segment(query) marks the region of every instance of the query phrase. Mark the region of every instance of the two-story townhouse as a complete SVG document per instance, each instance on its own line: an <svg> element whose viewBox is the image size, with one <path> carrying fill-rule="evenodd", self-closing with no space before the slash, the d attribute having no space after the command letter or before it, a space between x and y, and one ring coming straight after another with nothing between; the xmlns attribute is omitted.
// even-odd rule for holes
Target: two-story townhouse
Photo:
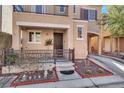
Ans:
<svg viewBox="0 0 124 93"><path fill-rule="evenodd" d="M49 48L52 49L75 49L75 58L78 59L83 59L87 57L88 53L96 52L96 51L100 53L100 47L97 47L100 45L99 34L99 29L97 25L96 21L100 16L100 8L101 6L78 5L16 5L12 6L3 6L2 11L3 15L2 21L4 25L2 25L2 30L4 31L12 34L12 47L16 50L21 50L19 49L28 50L41 50L48 49L45 45L45 41L49 39L53 39L53 45Z"/></svg>

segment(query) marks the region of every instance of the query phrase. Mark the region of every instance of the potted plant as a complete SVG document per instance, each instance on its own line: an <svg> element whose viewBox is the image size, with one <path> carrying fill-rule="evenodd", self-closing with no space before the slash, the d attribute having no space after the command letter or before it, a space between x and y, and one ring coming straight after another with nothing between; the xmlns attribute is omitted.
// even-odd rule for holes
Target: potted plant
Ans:
<svg viewBox="0 0 124 93"><path fill-rule="evenodd" d="M52 46L52 41L54 40L51 39L47 39L45 42L45 46L49 47L47 48L50 49L51 44Z"/></svg>
<svg viewBox="0 0 124 93"><path fill-rule="evenodd" d="M14 54L7 55L6 57L6 61L8 65L10 65L14 63L15 63L17 56L17 55L13 53Z"/></svg>

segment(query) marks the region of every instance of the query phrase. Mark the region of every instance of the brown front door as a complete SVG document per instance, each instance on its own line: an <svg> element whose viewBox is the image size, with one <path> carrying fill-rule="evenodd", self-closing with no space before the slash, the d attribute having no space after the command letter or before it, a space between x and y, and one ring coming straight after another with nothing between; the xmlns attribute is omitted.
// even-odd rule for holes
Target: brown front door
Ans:
<svg viewBox="0 0 124 93"><path fill-rule="evenodd" d="M54 33L54 49L63 49L63 33Z"/></svg>
<svg viewBox="0 0 124 93"><path fill-rule="evenodd" d="M56 50L55 53L56 58L64 57L63 56L63 33L54 33L54 49Z"/></svg>

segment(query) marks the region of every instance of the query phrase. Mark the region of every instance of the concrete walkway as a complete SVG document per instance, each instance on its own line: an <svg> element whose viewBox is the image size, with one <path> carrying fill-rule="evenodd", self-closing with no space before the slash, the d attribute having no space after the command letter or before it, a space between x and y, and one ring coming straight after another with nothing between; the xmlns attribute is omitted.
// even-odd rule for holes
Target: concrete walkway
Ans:
<svg viewBox="0 0 124 93"><path fill-rule="evenodd" d="M34 84L21 86L17 86L17 88L85 88L89 87L89 88L93 87L104 88L117 88L124 87L124 70L121 68L124 68L124 64L123 64L116 60L102 56L96 56L93 55L89 56L90 60L94 61L95 63L112 72L115 75L109 76L89 78L80 78L80 77L77 73L73 76L71 75L67 77L63 76L64 77L59 80L61 81L55 82L46 83ZM72 77L74 78L69 78ZM60 74L59 76L61 76Z"/></svg>
<svg viewBox="0 0 124 93"><path fill-rule="evenodd" d="M93 61L97 64L110 71L115 75L111 76L97 77L91 78L79 79L69 80L69 79L65 81L62 80L58 82L47 83L43 84L36 84L21 86L17 86L20 88L26 88L24 87L29 88L33 87L38 88L52 88L50 87L54 88L52 87L57 88L82 88L91 87L95 87L110 88L108 87L113 88L115 88L124 87L124 79L122 74L124 73L124 72L120 67L115 64L116 63L118 63L118 61L110 59L111 58L107 58L102 56L103 57L99 56L93 56L93 55L88 58ZM120 63L119 64L120 66Z"/></svg>
<svg viewBox="0 0 124 93"><path fill-rule="evenodd" d="M90 55L89 57L98 61L99 61L99 63L103 64L105 66L109 69L113 71L111 72L113 72L118 75L122 76L124 79L124 64L123 64L120 62L116 60L109 58L101 56Z"/></svg>
<svg viewBox="0 0 124 93"><path fill-rule="evenodd" d="M112 75L114 76L106 76L102 77L90 78L80 79L70 80L64 81L54 82L48 83L36 84L21 86L17 86L17 88L94 88L92 87L96 88L95 87L99 88L102 87L106 88L111 87L117 88L120 87L124 87L124 79L121 77L117 75Z"/></svg>

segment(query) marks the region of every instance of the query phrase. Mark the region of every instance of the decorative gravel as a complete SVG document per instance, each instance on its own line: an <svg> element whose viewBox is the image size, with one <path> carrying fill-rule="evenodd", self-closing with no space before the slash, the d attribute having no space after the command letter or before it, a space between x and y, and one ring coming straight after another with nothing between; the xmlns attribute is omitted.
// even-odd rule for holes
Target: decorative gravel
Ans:
<svg viewBox="0 0 124 93"><path fill-rule="evenodd" d="M55 70L53 69L52 71L48 71L48 72L47 76L44 76L44 70L40 71L36 71L26 72L20 73L18 77L12 82L11 86L15 86L13 87L24 85L33 84L38 83L42 83L53 82L58 81L58 80Z"/></svg>

